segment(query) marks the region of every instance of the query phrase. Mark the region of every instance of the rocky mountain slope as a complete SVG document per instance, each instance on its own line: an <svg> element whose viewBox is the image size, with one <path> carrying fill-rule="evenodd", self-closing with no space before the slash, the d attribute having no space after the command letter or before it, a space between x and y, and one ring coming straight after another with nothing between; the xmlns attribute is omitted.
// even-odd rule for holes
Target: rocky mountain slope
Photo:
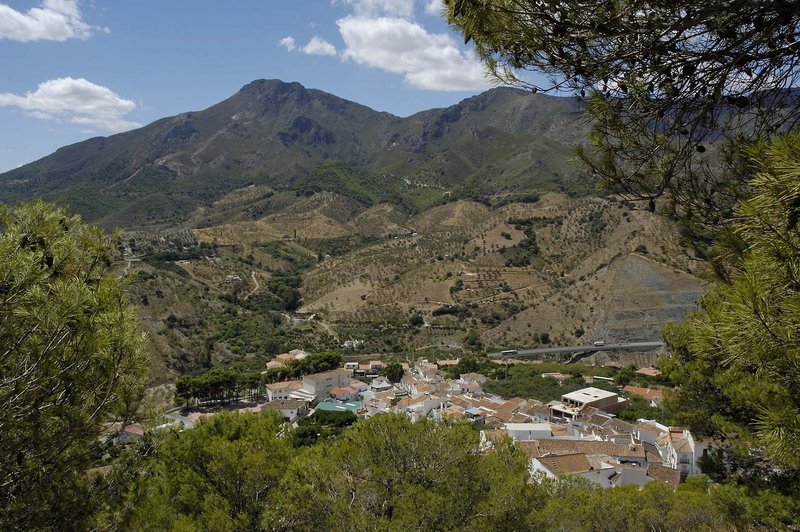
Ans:
<svg viewBox="0 0 800 532"><path fill-rule="evenodd" d="M226 100L204 110L162 119L142 128L105 138L99 137L61 148L51 155L0 176L0 201L40 196L69 204L86 218L108 227L166 227L184 223L192 211L250 183L306 193L328 190L371 204L387 200L411 210L421 210L448 194L493 194L572 182L577 175L568 162L572 145L583 138L587 125L580 104L572 99L535 95L508 88L493 89L448 108L428 110L403 119L301 85L271 79L252 82Z"/></svg>
<svg viewBox="0 0 800 532"><path fill-rule="evenodd" d="M662 323L683 318L702 289L694 271L700 266L685 255L675 226L665 219L621 199L594 195L594 186L571 161L571 146L584 140L588 125L579 101L496 88L447 108L428 110L403 119L293 83L260 80L247 85L230 98L207 109L163 119L137 130L67 146L40 160L0 176L0 201L42 196L66 204L98 224L126 229L118 264L120 275L131 275L130 293L158 352L152 379L159 383L211 364L250 360L260 368L272 355L286 349L357 349L358 353L398 352L413 358L433 350L497 349L575 343L597 338L612 341L657 340Z"/></svg>

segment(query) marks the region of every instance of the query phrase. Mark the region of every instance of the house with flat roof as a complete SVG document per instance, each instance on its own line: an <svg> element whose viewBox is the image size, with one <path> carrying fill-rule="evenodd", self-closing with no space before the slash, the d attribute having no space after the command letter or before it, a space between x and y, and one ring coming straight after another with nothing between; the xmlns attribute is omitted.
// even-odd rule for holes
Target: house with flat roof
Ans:
<svg viewBox="0 0 800 532"><path fill-rule="evenodd" d="M551 438L553 435L550 423L505 423L504 427L507 433L513 440L520 441L527 441L537 439Z"/></svg>
<svg viewBox="0 0 800 532"><path fill-rule="evenodd" d="M352 371L340 368L335 370L303 376L302 387L292 392L290 396L292 399L305 400L316 403L328 396L334 388L345 387L351 383L352 379Z"/></svg>
<svg viewBox="0 0 800 532"><path fill-rule="evenodd" d="M605 412L612 413L617 412L623 408L628 401L617 394L617 393L592 387L588 387L573 392L562 395L560 402L553 402L549 403L551 417L556 418L565 418L571 420L575 420L585 408L592 407Z"/></svg>

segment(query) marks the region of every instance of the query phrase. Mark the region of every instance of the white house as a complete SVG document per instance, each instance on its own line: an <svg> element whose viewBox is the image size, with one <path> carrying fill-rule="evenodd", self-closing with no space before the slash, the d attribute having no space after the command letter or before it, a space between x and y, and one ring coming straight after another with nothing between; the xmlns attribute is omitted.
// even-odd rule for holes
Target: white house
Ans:
<svg viewBox="0 0 800 532"><path fill-rule="evenodd" d="M308 413L308 402L300 400L283 400L270 401L265 407L278 410L284 419L292 422Z"/></svg>
<svg viewBox="0 0 800 532"><path fill-rule="evenodd" d="M370 384L370 388L376 391L385 391L391 389L393 386L391 382L387 378L383 376L379 376L372 380Z"/></svg>
<svg viewBox="0 0 800 532"><path fill-rule="evenodd" d="M305 400L310 401L315 403L327 397L331 391L335 388L348 386L352 380L352 371L341 368L325 372L303 376L303 383L301 388L296 390L290 394L291 399Z"/></svg>
<svg viewBox="0 0 800 532"><path fill-rule="evenodd" d="M505 423L504 426L506 431L511 438L516 441L527 441L537 439L553 438L551 427L549 423Z"/></svg>
<svg viewBox="0 0 800 532"><path fill-rule="evenodd" d="M707 449L705 445L694 438L690 431L684 428L678 427L669 427L669 432L661 436L657 442L665 445L662 449L662 453L666 455L664 465L678 470L687 475L696 475L701 473L698 461L707 453Z"/></svg>
<svg viewBox="0 0 800 532"><path fill-rule="evenodd" d="M593 407L606 412L613 413L617 412L623 408L628 401L621 397L616 393L592 387L588 387L573 392L562 395L560 402L555 402L549 403L551 417L556 418L576 419L583 410L588 407Z"/></svg>
<svg viewBox="0 0 800 532"><path fill-rule="evenodd" d="M302 388L303 385L302 381L296 380L294 381L285 381L266 385L267 395L269 401L282 400L290 399L292 393Z"/></svg>

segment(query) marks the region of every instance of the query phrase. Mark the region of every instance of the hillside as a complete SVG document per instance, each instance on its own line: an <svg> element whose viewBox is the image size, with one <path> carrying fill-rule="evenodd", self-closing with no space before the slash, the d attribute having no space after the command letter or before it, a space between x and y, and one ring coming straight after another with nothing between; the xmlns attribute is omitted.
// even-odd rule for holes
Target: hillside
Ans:
<svg viewBox="0 0 800 532"><path fill-rule="evenodd" d="M583 139L587 126L580 105L571 99L534 95L510 88L496 88L445 109L432 109L401 119L302 85L274 80L256 80L231 97L207 109L164 118L142 128L109 137L99 137L59 149L50 156L0 175L0 201L40 196L68 204L87 219L109 228L163 228L183 224L197 207L206 207L233 191L250 184L310 194L321 191L338 192L367 205L388 201L419 212L447 195L489 195L568 184L577 178L569 163L571 145Z"/></svg>
<svg viewBox="0 0 800 532"><path fill-rule="evenodd" d="M131 276L130 293L158 352L152 379L158 383L212 364L251 360L261 365L282 349L341 349L348 342L363 352L401 352L410 356L434 350L493 349L570 343L600 338L610 341L656 340L664 322L682 319L692 308L701 288L672 224L659 216L617 199L592 197L593 185L571 165L571 146L583 140L588 127L579 102L503 88L490 90L446 109L432 109L403 119L294 83L260 80L249 84L228 99L205 110L163 119L137 130L66 146L50 156L0 176L0 201L40 196L68 204L94 223L127 230L120 248L119 272Z"/></svg>
<svg viewBox="0 0 800 532"><path fill-rule="evenodd" d="M137 273L131 292L160 353L155 379L160 380L210 364L253 358L263 363L282 349L301 348L312 350L342 348L347 341L355 341L360 353L400 352L409 354L482 347L493 349L575 343L600 338L610 341L658 340L662 324L684 318L702 289L692 270L699 267L684 254L674 226L664 218L626 202L589 197L573 198L561 193L545 193L539 201L491 207L468 200L451 202L412 216L387 203L367 208L333 193L320 193L290 201L252 186L236 193L236 200L268 196L269 214L254 221L232 216L229 222L176 232L129 232L125 260L119 264ZM228 212L225 199L202 212L207 221Z"/></svg>

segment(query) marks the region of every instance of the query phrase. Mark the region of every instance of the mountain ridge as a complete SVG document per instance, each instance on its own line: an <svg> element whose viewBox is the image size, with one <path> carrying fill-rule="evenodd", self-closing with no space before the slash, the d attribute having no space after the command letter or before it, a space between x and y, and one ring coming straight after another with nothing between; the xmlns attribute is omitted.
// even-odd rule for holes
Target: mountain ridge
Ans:
<svg viewBox="0 0 800 532"><path fill-rule="evenodd" d="M203 110L187 112L159 119L141 128L107 137L96 137L58 149L55 153L0 175L0 201L11 201L38 196L69 204L87 219L106 226L139 227L161 224L174 225L184 222L197 207L210 204L236 189L251 183L293 189L334 161L359 182L389 175L397 182L412 181L438 191L440 197L457 189L478 189L484 195L532 189L576 178L577 172L565 171L573 143L579 142L588 127L581 104L571 99L529 94L515 88L497 87L446 108L423 110L404 119L291 81L255 80L226 99Z"/></svg>

